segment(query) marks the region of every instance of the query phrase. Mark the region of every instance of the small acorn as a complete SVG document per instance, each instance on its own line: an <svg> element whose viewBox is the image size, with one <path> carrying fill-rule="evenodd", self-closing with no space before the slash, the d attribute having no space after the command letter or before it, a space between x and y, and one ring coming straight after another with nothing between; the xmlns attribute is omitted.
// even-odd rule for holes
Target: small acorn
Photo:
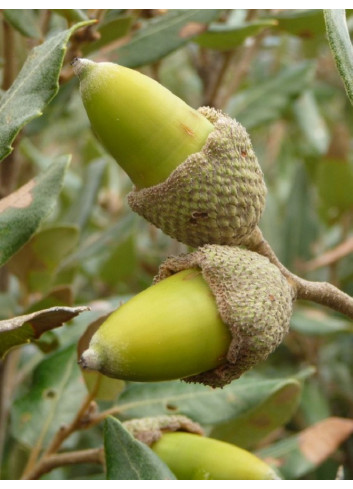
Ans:
<svg viewBox="0 0 353 489"><path fill-rule="evenodd" d="M231 444L203 436L202 427L183 416L160 416L155 418L133 419L123 424L136 438L150 446L153 451L163 460L179 480L272 480L279 478L271 467L250 452Z"/></svg>
<svg viewBox="0 0 353 489"><path fill-rule="evenodd" d="M265 204L266 190L262 171L258 163L246 130L237 122L220 111L206 107L195 110L154 80L136 71L109 62L95 63L86 59L77 59L73 61L74 70L80 80L80 89L83 101L94 132L106 148L129 175L136 187L127 197L131 208L173 238L194 247L210 244L237 245L244 244L258 224Z"/></svg>
<svg viewBox="0 0 353 489"><path fill-rule="evenodd" d="M83 367L100 371L108 376L131 381L160 381L180 378L189 382L197 382L214 387L222 387L265 359L279 344L288 330L292 307L292 289L279 270L264 257L253 252L235 247L208 245L192 253L170 258L161 266L154 285L139 294L111 314L92 337L88 349L82 354L80 362Z"/></svg>
<svg viewBox="0 0 353 489"><path fill-rule="evenodd" d="M193 479L204 480L269 480L278 479L278 477L270 466L254 455L247 451L234 445L228 443L194 434L179 432L173 433L166 433L156 442L151 447L154 452L165 462L178 479L185 480Z"/></svg>

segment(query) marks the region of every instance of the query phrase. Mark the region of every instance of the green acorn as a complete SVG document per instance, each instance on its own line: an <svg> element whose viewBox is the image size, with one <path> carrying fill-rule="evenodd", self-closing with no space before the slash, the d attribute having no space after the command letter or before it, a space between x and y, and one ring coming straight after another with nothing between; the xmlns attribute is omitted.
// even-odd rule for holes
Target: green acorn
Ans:
<svg viewBox="0 0 353 489"><path fill-rule="evenodd" d="M179 432L164 434L151 448L168 466L178 479L185 480L268 480L279 479L272 468L256 456L245 450L234 445L228 443L194 434Z"/></svg>
<svg viewBox="0 0 353 489"><path fill-rule="evenodd" d="M136 187L128 196L128 202L132 209L172 237L193 247L209 244L239 245L245 243L259 222L265 204L266 190L262 172L245 129L233 119L219 111L205 107L195 110L152 79L133 70L111 63L97 63L84 59L76 59L73 63L75 73L79 76L81 95L94 132L106 148L129 175Z"/></svg>
<svg viewBox="0 0 353 489"><path fill-rule="evenodd" d="M136 438L150 446L153 451L164 461L179 480L269 480L278 479L277 475L269 465L251 453L234 445L203 436L203 432L200 426L183 416L161 416L154 418L133 419L123 424Z"/></svg>
<svg viewBox="0 0 353 489"><path fill-rule="evenodd" d="M98 138L129 176L137 188L149 187L165 180L173 170L191 154L200 150L214 126L203 116L154 80L134 70L109 62L96 63L89 60L77 58L73 63L74 70L79 78L81 96L93 130Z"/></svg>
<svg viewBox="0 0 353 489"><path fill-rule="evenodd" d="M160 381L180 378L189 382L197 382L216 387L222 387L265 359L279 345L287 331L292 310L292 289L279 270L264 257L248 250L228 246L208 245L193 253L168 259L161 267L154 285L136 296L111 314L92 337L88 349L82 354L80 362L83 367L100 371L108 376L131 381Z"/></svg>

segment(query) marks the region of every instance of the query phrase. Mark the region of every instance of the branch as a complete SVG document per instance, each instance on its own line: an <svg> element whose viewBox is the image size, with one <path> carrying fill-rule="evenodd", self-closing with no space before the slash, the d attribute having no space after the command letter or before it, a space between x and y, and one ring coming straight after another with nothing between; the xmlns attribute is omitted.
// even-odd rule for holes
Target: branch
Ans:
<svg viewBox="0 0 353 489"><path fill-rule="evenodd" d="M248 243L248 248L268 258L272 263L278 267L281 272L286 278L293 288L296 299L310 300L317 303L328 307L353 319L353 298L343 292L331 284L326 282L313 282L301 278L291 272L281 263L268 242L264 238L260 229L256 228Z"/></svg>
<svg viewBox="0 0 353 489"><path fill-rule="evenodd" d="M301 269L305 272L310 272L322 267L328 266L333 264L340 260L349 254L353 252L353 236L345 241L334 248L324 253L320 256L314 259L300 265Z"/></svg>
<svg viewBox="0 0 353 489"><path fill-rule="evenodd" d="M47 473L56 468L68 465L83 463L91 463L104 464L104 450L101 446L100 448L90 449L78 451L68 452L57 454L53 454L43 457L33 470L22 477L22 480L32 480L39 479L43 474Z"/></svg>

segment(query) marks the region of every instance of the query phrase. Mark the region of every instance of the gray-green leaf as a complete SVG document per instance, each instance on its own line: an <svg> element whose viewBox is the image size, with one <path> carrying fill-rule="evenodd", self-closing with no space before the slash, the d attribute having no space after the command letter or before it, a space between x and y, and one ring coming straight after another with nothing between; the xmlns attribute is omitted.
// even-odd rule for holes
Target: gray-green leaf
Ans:
<svg viewBox="0 0 353 489"><path fill-rule="evenodd" d="M13 151L11 144L22 127L33 119L42 115L42 111L57 93L59 86L58 80L64 57L67 43L70 37L77 29L90 24L95 21L85 21L77 24L70 28L55 35L39 46L35 47L30 53L14 83L5 93L0 100L0 162Z"/></svg>
<svg viewBox="0 0 353 489"><path fill-rule="evenodd" d="M345 10L343 9L324 9L324 15L328 40L339 72L343 81L348 97L353 105L353 83L352 79L353 75L353 49L346 21Z"/></svg>
<svg viewBox="0 0 353 489"><path fill-rule="evenodd" d="M112 417L108 417L105 422L104 429L104 441L106 461L107 479L110 480L175 480L174 476L168 468L150 448L134 438L123 426L118 420Z"/></svg>
<svg viewBox="0 0 353 489"><path fill-rule="evenodd" d="M276 21L271 19L259 19L257 22L247 23L237 26L232 26L217 24L195 38L194 41L201 46L212 49L225 50L232 49L240 45L248 38L257 34L266 28L277 25Z"/></svg>
<svg viewBox="0 0 353 489"><path fill-rule="evenodd" d="M129 418L168 414L179 414L184 415L198 422L202 425L216 425L228 422L255 410L270 398L286 386L294 387L292 394L296 397L299 387L296 380L292 378L266 379L249 375L245 375L222 389L215 389L199 384L189 384L178 381L142 384L133 384L121 394L119 403L121 416Z"/></svg>
<svg viewBox="0 0 353 489"><path fill-rule="evenodd" d="M34 370L32 384L30 391L18 399L13 405L11 414L12 434L16 439L29 446L46 447L60 427L69 423L73 420L84 399L86 392L77 362L76 344L59 351L42 361Z"/></svg>
<svg viewBox="0 0 353 489"><path fill-rule="evenodd" d="M63 178L70 159L69 155L60 157L39 176L31 180L14 192L0 201L0 265L2 265L28 241L37 229L45 217L50 213L54 206L59 193L62 187Z"/></svg>
<svg viewBox="0 0 353 489"><path fill-rule="evenodd" d="M116 51L116 57L113 59L120 64L130 67L136 67L155 62L187 43L188 41L200 33L209 23L220 15L221 10L216 9L212 10L202 9L190 9L188 10L171 10L166 14L152 20L147 26L140 29L131 40Z"/></svg>

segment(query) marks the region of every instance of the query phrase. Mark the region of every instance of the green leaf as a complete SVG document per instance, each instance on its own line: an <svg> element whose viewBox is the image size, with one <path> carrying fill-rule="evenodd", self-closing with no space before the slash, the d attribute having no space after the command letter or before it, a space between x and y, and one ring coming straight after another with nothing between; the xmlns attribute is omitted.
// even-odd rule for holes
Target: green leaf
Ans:
<svg viewBox="0 0 353 489"><path fill-rule="evenodd" d="M0 201L0 265L2 265L28 241L35 232L41 223L48 215L52 211L59 193L61 189L64 175L70 160L70 156L63 156L57 158L52 165L47 168L42 174L26 183L26 184L11 194Z"/></svg>
<svg viewBox="0 0 353 489"><path fill-rule="evenodd" d="M108 417L105 422L104 429L104 443L106 460L107 480L175 480L174 476L170 470L148 446L135 439L131 435L118 420L112 417Z"/></svg>
<svg viewBox="0 0 353 489"><path fill-rule="evenodd" d="M295 379L282 380L282 385L278 382L273 389L268 390L266 398L254 407L238 417L218 425L211 431L209 436L238 445L244 448L249 448L254 446L272 432L278 428L286 424L292 417L296 411L301 397L301 384Z"/></svg>
<svg viewBox="0 0 353 489"><path fill-rule="evenodd" d="M34 312L30 314L15 317L0 321L0 358L13 347L28 343L38 339L44 333L60 326L65 322L70 320L82 312L86 311L90 308L84 306L78 307L54 307L47 309Z"/></svg>
<svg viewBox="0 0 353 489"><path fill-rule="evenodd" d="M37 39L41 38L41 33L38 26L39 20L36 15L34 10L8 9L4 9L3 14L6 21L22 34L27 37Z"/></svg>
<svg viewBox="0 0 353 489"><path fill-rule="evenodd" d="M115 51L115 61L122 65L130 67L136 67L155 62L172 52L181 47L197 35L204 29L207 24L219 16L222 11L217 9L213 10L201 9L177 10L172 10L161 16L153 19L144 27L137 31L130 41Z"/></svg>
<svg viewBox="0 0 353 489"><path fill-rule="evenodd" d="M324 15L326 26L326 30L329 43L331 49L339 72L345 87L349 100L353 105L353 50L347 25L345 11L344 9L324 9Z"/></svg>
<svg viewBox="0 0 353 489"><path fill-rule="evenodd" d="M39 46L35 47L30 53L14 83L5 93L0 100L0 161L13 152L11 144L22 127L34 118L41 116L44 109L57 93L59 86L59 76L69 38L76 30L90 24L95 21L85 21L77 24L67 30L55 35Z"/></svg>
<svg viewBox="0 0 353 489"><path fill-rule="evenodd" d="M248 129L264 124L277 119L282 116L286 109L291 106L294 100L308 85L312 81L315 70L315 63L308 61L287 67L278 74L268 79L264 79L247 89L240 92L232 98L226 111L233 117L234 117Z"/></svg>
<svg viewBox="0 0 353 489"><path fill-rule="evenodd" d="M331 417L319 422L296 435L289 437L278 442L265 449L260 450L257 455L264 459L269 458L276 466L285 479L294 480L302 477L312 471L335 453L340 444L348 438L353 432L353 420L335 417Z"/></svg>
<svg viewBox="0 0 353 489"><path fill-rule="evenodd" d="M27 290L31 292L46 291L52 280L55 273L64 257L68 255L77 244L79 235L78 229L74 226L65 226L63 225L42 230L36 234L23 246L19 252L14 255L8 263L9 270L18 277L23 286L26 286Z"/></svg>
<svg viewBox="0 0 353 489"><path fill-rule="evenodd" d="M144 417L165 414L182 414L198 422L203 426L212 426L228 422L255 410L265 402L288 385L292 389L293 399L298 388L295 378L267 380L247 374L222 389L215 389L199 384L190 384L182 382L168 382L141 384L132 384L120 395L119 411L124 418Z"/></svg>
<svg viewBox="0 0 353 489"><path fill-rule="evenodd" d="M98 27L97 31L100 35L100 38L96 41L91 42L87 45L83 45L82 52L85 57L90 53L99 49L127 35L131 28L132 24L134 20L134 17L130 15L123 15L115 18L109 22L103 23Z"/></svg>
<svg viewBox="0 0 353 489"><path fill-rule="evenodd" d="M325 24L322 9L308 9L306 10L297 10L293 12L283 12L276 16L271 18L276 21L278 30L282 30L289 33L300 37L304 39L311 39L318 35L324 34L325 30Z"/></svg>
<svg viewBox="0 0 353 489"><path fill-rule="evenodd" d="M229 26L220 24L208 27L210 28L192 41L205 48L223 50L229 50L242 44L249 37L254 36L266 28L277 25L277 21L270 19L260 19L256 21L237 26Z"/></svg>
<svg viewBox="0 0 353 489"><path fill-rule="evenodd" d="M50 355L38 364L33 373L32 385L29 392L15 401L11 413L11 428L13 436L19 441L28 446L47 447L55 434L61 426L70 423L74 418L86 394L82 381L79 368L77 364L76 344Z"/></svg>

